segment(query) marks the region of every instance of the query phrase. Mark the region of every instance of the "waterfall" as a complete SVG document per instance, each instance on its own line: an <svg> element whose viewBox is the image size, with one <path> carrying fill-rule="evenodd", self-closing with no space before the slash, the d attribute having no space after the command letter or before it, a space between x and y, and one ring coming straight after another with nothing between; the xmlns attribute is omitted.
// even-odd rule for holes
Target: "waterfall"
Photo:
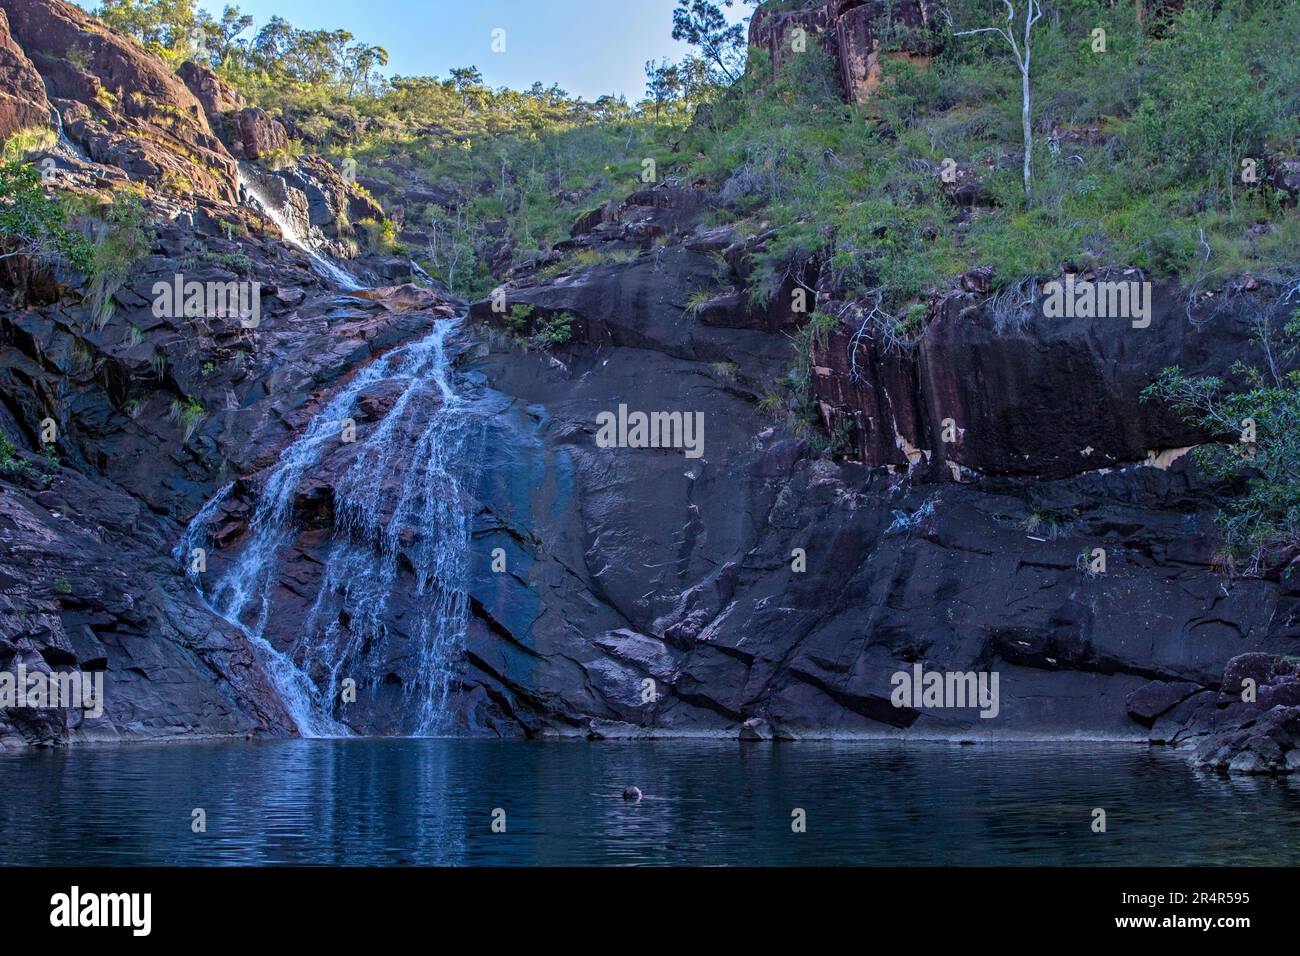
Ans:
<svg viewBox="0 0 1300 956"><path fill-rule="evenodd" d="M65 131L60 111L52 105L50 109L56 125L56 147L62 150L64 154L88 164L93 163L88 155L68 137Z"/></svg>
<svg viewBox="0 0 1300 956"><path fill-rule="evenodd" d="M389 653L403 662L403 724L411 735L431 735L444 731L451 661L469 623L465 576L469 540L468 473L483 424L453 387L445 342L460 320L439 320L432 334L366 366L319 411L300 437L283 451L260 492L246 537L236 557L206 595L209 607L247 632L303 736L341 735L349 732L337 714L343 678L352 677L360 688L385 680L381 666ZM337 446L358 397L368 388L390 382L401 385L393 406L358 439L352 459L333 479L333 536L315 597L292 647L278 652L264 635L283 550L293 542L292 506L299 482ZM413 611L400 616L402 633L394 631L387 614L404 563L411 568ZM176 553L183 561L230 489L227 485L192 520Z"/></svg>
<svg viewBox="0 0 1300 956"><path fill-rule="evenodd" d="M303 233L293 221L244 172L242 163L238 171L239 185L259 210L279 228L285 240L306 254L315 270L325 279L345 291L355 291L365 288L352 274L316 250L309 235Z"/></svg>

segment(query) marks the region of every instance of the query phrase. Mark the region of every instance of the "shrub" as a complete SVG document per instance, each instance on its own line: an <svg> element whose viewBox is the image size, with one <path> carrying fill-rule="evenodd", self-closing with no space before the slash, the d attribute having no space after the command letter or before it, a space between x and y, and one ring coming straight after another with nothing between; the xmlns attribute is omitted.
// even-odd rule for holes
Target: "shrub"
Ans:
<svg viewBox="0 0 1300 956"><path fill-rule="evenodd" d="M1300 552L1300 370L1283 373L1247 368L1238 362L1231 371L1245 380L1246 389L1230 393L1223 379L1215 376L1189 377L1177 367L1166 368L1142 394L1143 401L1163 401L1186 420L1215 435L1218 441L1197 448L1194 461L1209 474L1237 489L1237 494L1224 505L1217 519L1232 558L1243 558L1249 573L1262 573ZM1286 326L1286 355L1294 355L1300 336L1300 310Z"/></svg>
<svg viewBox="0 0 1300 956"><path fill-rule="evenodd" d="M1232 194L1244 157L1258 157L1272 120L1268 93L1243 56L1228 15L1213 18L1190 4L1167 39L1153 47L1153 80L1146 86L1136 116L1143 158L1160 179L1171 181L1193 177L1206 177L1220 193Z"/></svg>
<svg viewBox="0 0 1300 956"><path fill-rule="evenodd" d="M96 211L87 225L95 240L89 269L91 276L87 300L96 323L100 328L111 318L113 310L113 296L151 251L154 238L146 210L138 193L128 189L115 193L111 202Z"/></svg>
<svg viewBox="0 0 1300 956"><path fill-rule="evenodd" d="M47 197L42 188L39 172L30 164L3 162L0 166L0 236L17 249L0 254L0 258L25 255L47 263L67 263L78 269L87 269L91 260L90 244L84 237L65 226L66 210L61 199Z"/></svg>

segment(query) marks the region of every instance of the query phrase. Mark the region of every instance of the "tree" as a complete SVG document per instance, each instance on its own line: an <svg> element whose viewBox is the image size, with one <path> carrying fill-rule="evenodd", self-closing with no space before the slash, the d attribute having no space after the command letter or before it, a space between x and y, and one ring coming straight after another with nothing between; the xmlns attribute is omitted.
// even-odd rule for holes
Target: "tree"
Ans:
<svg viewBox="0 0 1300 956"><path fill-rule="evenodd" d="M40 173L30 164L3 162L0 166L0 238L9 246L17 246L0 254L0 260L18 256L28 256L45 263L67 262L79 269L88 269L90 262L90 246L83 235L64 227L65 211L61 201L46 196L41 186Z"/></svg>
<svg viewBox="0 0 1300 956"><path fill-rule="evenodd" d="M239 48L236 43L236 37L251 26L254 21L253 16L242 14L239 8L226 5L223 10L220 20L213 19L206 11L200 11L197 17L198 32L203 46L207 52L210 64L215 68L229 63Z"/></svg>
<svg viewBox="0 0 1300 956"><path fill-rule="evenodd" d="M1152 69L1134 118L1141 136L1140 151L1146 164L1159 180L1184 184L1207 176L1220 196L1226 194L1230 206L1235 204L1235 190L1244 160L1262 153L1277 102L1253 66L1248 41L1235 34L1229 17L1214 17L1191 5L1177 21L1177 28L1153 45L1148 61Z"/></svg>
<svg viewBox="0 0 1300 956"><path fill-rule="evenodd" d="M1009 43L1022 80L1022 130L1024 154L1023 163L1023 177L1026 199L1031 198L1032 160L1031 96L1030 88L1031 42L1032 30L1043 14L1038 0L1026 0L1023 36L1023 47L1017 43L1012 27L1015 16L1015 10L1010 0L1003 0L1007 12L1006 25L1002 27L987 27L955 32L956 37L984 33L994 33L1002 37Z"/></svg>
<svg viewBox="0 0 1300 956"><path fill-rule="evenodd" d="M745 33L741 24L729 24L721 8L708 0L678 0L678 6L673 12L673 39L687 42L700 48L705 59L712 63L731 82L736 82L742 69L746 42ZM731 8L735 0L723 0L723 6Z"/></svg>
<svg viewBox="0 0 1300 956"><path fill-rule="evenodd" d="M1242 493L1225 503L1217 519L1229 549L1247 562L1247 574L1259 574L1286 563L1300 551L1300 371L1285 372L1271 379L1253 369L1243 369L1238 362L1233 371L1246 374L1250 387L1244 392L1226 393L1224 381L1215 376L1189 378L1178 367L1166 368L1142 394L1143 401L1158 400L1167 403L1187 421L1207 431L1224 443L1203 444L1194 453L1194 461L1212 477L1227 481L1244 481ZM1294 336L1300 321L1293 319L1286 328Z"/></svg>
<svg viewBox="0 0 1300 956"><path fill-rule="evenodd" d="M678 67L668 64L666 60L661 60L657 66L653 60L645 62L645 73L647 77L646 95L655 103L655 119L659 120L664 103L675 100L681 85Z"/></svg>
<svg viewBox="0 0 1300 956"><path fill-rule="evenodd" d="M481 73L475 66L452 68L449 73L449 82L459 96L461 104L461 118L464 119L470 114L471 108L480 105L483 101L483 78Z"/></svg>
<svg viewBox="0 0 1300 956"><path fill-rule="evenodd" d="M347 83L347 95L354 96L359 88L368 94L371 90L376 68L387 65L389 57L388 53L384 48L361 43L348 48L343 67Z"/></svg>
<svg viewBox="0 0 1300 956"><path fill-rule="evenodd" d="M199 31L194 0L104 0L95 13L108 27L133 37L144 46L174 62L188 57L194 51L196 36Z"/></svg>

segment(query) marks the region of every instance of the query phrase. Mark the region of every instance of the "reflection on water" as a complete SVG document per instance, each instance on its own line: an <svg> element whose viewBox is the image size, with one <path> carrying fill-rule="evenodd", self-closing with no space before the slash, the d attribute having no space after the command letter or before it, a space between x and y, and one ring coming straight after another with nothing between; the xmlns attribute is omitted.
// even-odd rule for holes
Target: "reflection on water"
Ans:
<svg viewBox="0 0 1300 956"><path fill-rule="evenodd" d="M452 865L679 864L735 865L1300 864L1300 780L1229 778L1196 771L1175 753L1130 746L900 744L896 743L532 742L426 740L297 740L276 742L142 745L0 755L0 862L7 864L424 864ZM1107 833L1091 832L1092 811L1099 806L1107 813ZM207 833L191 833L192 809L206 810ZM806 810L807 832L791 832L793 809ZM647 795L639 804L624 803L621 794L631 784ZM495 808L506 811L507 832L491 832Z"/></svg>

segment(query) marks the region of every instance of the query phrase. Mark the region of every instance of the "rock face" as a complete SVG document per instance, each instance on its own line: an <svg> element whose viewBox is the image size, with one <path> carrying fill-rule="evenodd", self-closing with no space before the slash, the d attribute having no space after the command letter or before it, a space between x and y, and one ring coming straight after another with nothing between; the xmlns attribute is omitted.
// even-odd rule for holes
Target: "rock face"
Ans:
<svg viewBox="0 0 1300 956"><path fill-rule="evenodd" d="M800 54L803 36L814 36L836 63L846 98L859 105L867 105L883 79L881 55L896 56L922 66L927 65L933 51L927 33L931 26L931 10L927 0L905 0L887 3L882 0L825 0L792 10L773 9L769 6L760 7L752 17L749 30L749 44L768 52L773 69L778 69ZM882 35L886 32L901 36L900 51L882 55Z"/></svg>
<svg viewBox="0 0 1300 956"><path fill-rule="evenodd" d="M1189 374L1222 374L1250 333L1255 316L1249 308L1219 315L1214 322L1189 321L1176 289L1156 288L1149 325L1138 329L1129 318L1045 318L1042 297L1015 315L1001 318L980 293L956 291L933 306L924 338L915 349L900 348L865 316L834 302L821 306L843 317L838 328L813 347L813 388L830 428L849 428L861 460L868 464L919 467L934 473L1062 477L1149 460L1163 467L1190 446L1207 439L1162 408L1141 402L1140 393L1176 355Z"/></svg>
<svg viewBox="0 0 1300 956"><path fill-rule="evenodd" d="M239 147L237 153L251 160L256 160L273 156L284 151L287 147L288 141L285 129L279 122L258 107L248 107L236 113L234 121L236 140Z"/></svg>
<svg viewBox="0 0 1300 956"><path fill-rule="evenodd" d="M446 303L426 290L376 290L374 303L337 304L301 255L276 241L232 240L198 227L170 223L157 228L153 255L113 297L113 317L100 329L84 308L61 306L0 310L0 427L17 449L15 462L0 473L0 667L103 672L106 706L99 720L81 720L79 711L0 711L0 747L105 739L295 733L295 727L246 632L213 614L182 572L190 556L176 552L186 522L225 482L260 473L310 418L322 399L359 368L427 329L431 313L446 314ZM246 329L234 314L191 317L157 310L156 284L171 285L177 275L199 283L258 282L260 324ZM44 420L56 422L57 442L42 454L40 439ZM179 413L188 406L199 411L189 420Z"/></svg>
<svg viewBox="0 0 1300 956"><path fill-rule="evenodd" d="M573 316L574 343L537 359L495 350L472 365L516 404L491 433L499 455L481 492L466 680L484 685L474 726L606 736L689 733L794 736L903 733L947 737L1063 735L1147 739L1176 709L1219 686L1226 661L1247 651L1272 661L1296 649L1291 587L1263 580L1225 580L1213 571L1212 492L1174 449L1201 439L1137 397L1164 364L1219 371L1251 349L1251 319L1275 305L1264 297L1188 323L1181 298L1157 288L1150 328L1047 319L1040 312L1005 324L987 296L957 295L937 313L915 350L887 349L847 328L813 351L815 382L829 415L856 415L861 464L829 462L796 439L782 438L756 407L790 360L778 332L745 316L740 292L689 313L690 293L717 281L710 253L729 248L735 286L743 293L744 239L679 221L663 249L636 246L633 206L586 217L574 232L597 248L644 251L631 261L508 286L506 302L531 306L535 323L565 312ZM707 438L699 461L672 450L596 447L596 416L622 403L639 410L702 410ZM1001 707L993 720L965 710L894 707L892 677L918 663L927 670L1000 673ZM510 556L510 574L492 573L481 555L498 546ZM489 325L501 322L489 300L473 304L470 317ZM1093 574L1087 561L1098 547L1106 553L1106 571ZM943 441L943 419L954 419L956 448Z"/></svg>
<svg viewBox="0 0 1300 956"><path fill-rule="evenodd" d="M257 160L275 156L286 149L288 141L286 130L280 122L259 108L249 106L240 94L229 87L210 68L188 61L178 69L177 74L201 104L210 123L237 158Z"/></svg>
<svg viewBox="0 0 1300 956"><path fill-rule="evenodd" d="M19 131L33 127L42 128L49 125L52 114L41 77L24 52L12 38L6 14L0 8L0 141Z"/></svg>
<svg viewBox="0 0 1300 956"><path fill-rule="evenodd" d="M177 75L199 101L210 121L214 123L225 114L239 111L247 107L247 103L239 93L231 88L211 69L187 60L177 71Z"/></svg>
<svg viewBox="0 0 1300 956"><path fill-rule="evenodd" d="M866 103L879 86L882 79L880 30L887 29L904 32L911 37L911 47L895 55L921 66L927 65L931 55L929 46L922 37L931 26L928 0L904 0L901 4L880 0L831 0L841 76L851 101L860 104Z"/></svg>
<svg viewBox="0 0 1300 956"><path fill-rule="evenodd" d="M173 193L234 203L236 196L236 170L234 160L212 131L198 101L162 61L133 43L98 26L85 11L61 0L2 0L0 9L7 13L12 34L38 70L55 106L61 111L65 133L96 162L120 168L137 182L166 183Z"/></svg>
<svg viewBox="0 0 1300 956"><path fill-rule="evenodd" d="M429 290L379 290L377 302L338 303L298 249L258 237L265 225L251 210L234 204L236 166L193 96L157 59L99 27L77 8L55 2L4 0L0 20L7 27L0 48L7 122L48 127L55 116L42 104L48 86L69 138L90 157L59 149L55 174L58 186L92 194L136 180L153 223L146 256L110 295L97 318L84 303L86 276L43 272L21 258L5 260L5 305L0 308L0 429L6 438L0 458L0 672L83 670L104 678L104 714L42 707L0 710L0 748L84 741L295 733L295 725L249 633L215 615L182 573L187 556L176 551L187 518L235 476L257 474L310 418L320 398L365 364L420 333L447 304ZM256 288L258 319L249 326L227 309L193 315L158 298L179 279L209 288ZM191 78L211 109L239 116L244 104L195 70ZM331 184L339 175L317 161L311 174ZM374 213L379 207L358 202L344 210ZM307 197L299 191L304 222L310 214Z"/></svg>
<svg viewBox="0 0 1300 956"><path fill-rule="evenodd" d="M243 173L276 208L299 236L306 237L317 247L334 257L349 259L357 256L362 249L354 224L369 220L378 221L384 218L384 211L377 203L357 190L332 165L318 157L308 155L286 169L274 172L248 164L242 164Z"/></svg>
<svg viewBox="0 0 1300 956"><path fill-rule="evenodd" d="M554 250L522 262L498 232L505 303L484 299L442 343L452 363L378 375L463 304L400 280L400 261L369 260L383 286L343 297L320 281L302 251L265 236L216 173L235 162L210 130L232 137L249 108L197 68L184 70L187 90L143 52L97 33L78 10L52 0L0 0L72 135L100 165L85 175L128 174L149 186L151 209L167 211L103 323L48 276L42 296L4 273L25 304L0 306L0 427L15 451L0 466L0 668L103 673L106 712L98 719L50 709L0 711L0 747L170 736L290 734L299 726L279 668L290 665L317 689L329 686L335 661L304 656L304 638L347 649L369 666L354 703L325 696L328 717L359 733L408 732L399 705L430 656L423 622L431 606L466 615L444 664L454 729L471 734L608 738L711 734L753 741L869 735L957 738L1101 737L1184 746L1206 766L1230 772L1285 772L1298 764L1300 564L1270 578L1227 577L1215 568L1218 495L1183 450L1205 439L1138 395L1163 366L1221 373L1236 360L1259 364L1258 323L1286 318L1274 295L1257 287L1190 311L1180 289L1154 287L1149 323L1048 317L1040 288L1010 309L977 268L931 304L911 346L836 297L833 284L814 261L759 307L748 292L755 259L774 235L710 221L743 186L660 185L588 211ZM277 173L244 162L245 175L299 231L342 253L356 250L353 224L384 212L323 160L309 158ZM258 534L254 506L286 474L285 519L266 573L266 604L234 623L215 613L210 583L238 566ZM766 44L780 23L819 23L855 84L870 80L871 4L830 3L754 19ZM795 361L789 337L807 318L793 303L798 289L841 322L815 338L807 362L822 429L792 423L780 397ZM158 291L179 276L206 284L258 283L261 321L157 308ZM916 672L998 677L996 699L951 708L894 698L900 680ZM340 394L358 441L330 441L296 473L279 466ZM384 436L373 514L348 513L351 469L371 436ZM386 561L392 579L379 594L329 576L334 556L349 546L361 571ZM607 419L658 412L667 442L608 441ZM163 115L175 118L176 167L120 142L150 135ZM158 199L171 173L204 183L185 217ZM467 540L431 571L428 537L461 519ZM389 191L397 204L451 201L420 185ZM419 486L423 508L397 508L393 491ZM201 513L205 545L197 557L184 529ZM434 389L419 408L405 401L413 381ZM384 531L378 544L358 535L363 522ZM263 125L251 148L276 150ZM457 427L429 431L451 409Z"/></svg>

